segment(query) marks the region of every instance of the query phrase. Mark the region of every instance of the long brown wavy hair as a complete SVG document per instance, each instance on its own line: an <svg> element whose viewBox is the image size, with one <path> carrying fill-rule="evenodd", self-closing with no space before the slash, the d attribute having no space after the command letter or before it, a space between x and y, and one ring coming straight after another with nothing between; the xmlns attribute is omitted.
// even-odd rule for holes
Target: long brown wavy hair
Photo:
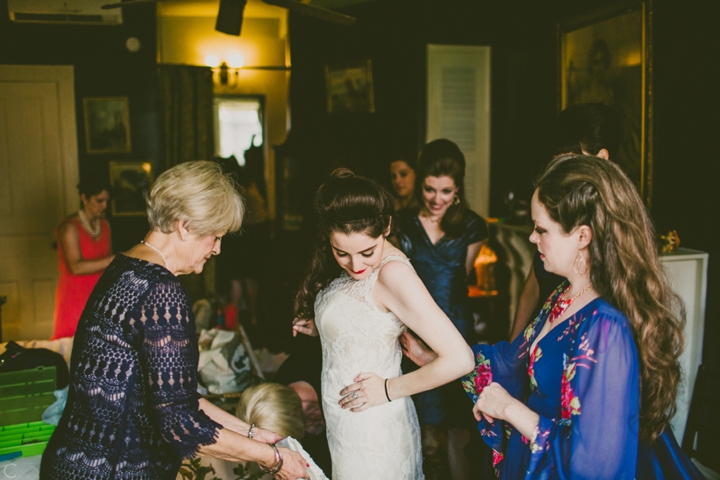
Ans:
<svg viewBox="0 0 720 480"><path fill-rule="evenodd" d="M447 139L437 139L426 144L419 153L416 171L416 180L414 193L417 205L412 208L416 214L424 203L423 196L423 187L425 179L430 176L440 177L445 176L452 178L458 190L457 197L457 202L449 206L440 223L440 227L445 234L446 239L456 238L463 233L465 225L465 219L469 209L465 196L464 180L466 167L466 163L464 155L457 144Z"/></svg>
<svg viewBox="0 0 720 480"><path fill-rule="evenodd" d="M539 199L552 219L560 224L566 233L579 226L586 225L592 230L592 239L588 248L590 259L590 279L595 290L606 300L624 313L633 328L640 361L641 385L640 436L650 442L654 441L668 424L676 409L676 395L681 376L678 358L683 348L684 308L680 299L670 288L660 263L654 228L634 185L616 164L594 156L561 156L551 162L536 184Z"/></svg>
<svg viewBox="0 0 720 480"><path fill-rule="evenodd" d="M314 205L319 217L318 236L308 269L295 300L294 311L295 317L313 319L315 314L314 309L315 299L318 293L340 274L341 268L332 254L329 237L334 232L345 234L362 233L374 239L391 232L394 209L394 198L390 192L372 180L357 176L349 169L336 169L331 176L319 189L315 197Z"/></svg>

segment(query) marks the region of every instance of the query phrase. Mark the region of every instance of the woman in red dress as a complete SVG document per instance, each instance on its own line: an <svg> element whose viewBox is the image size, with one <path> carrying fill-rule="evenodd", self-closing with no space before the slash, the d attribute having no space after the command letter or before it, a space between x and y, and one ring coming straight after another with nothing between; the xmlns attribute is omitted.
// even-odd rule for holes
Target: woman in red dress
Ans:
<svg viewBox="0 0 720 480"><path fill-rule="evenodd" d="M110 224L103 218L109 197L109 185L98 179L85 179L78 186L82 206L78 212L64 219L55 231L58 242L58 266L60 275L56 292L54 330L52 339L74 336L79 319L92 290L105 269L113 259L111 241Z"/></svg>

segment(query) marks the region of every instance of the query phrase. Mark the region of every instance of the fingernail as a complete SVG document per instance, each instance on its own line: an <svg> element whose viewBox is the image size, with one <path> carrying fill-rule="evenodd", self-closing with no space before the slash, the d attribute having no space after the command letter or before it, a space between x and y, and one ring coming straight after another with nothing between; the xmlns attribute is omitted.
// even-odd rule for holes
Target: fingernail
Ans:
<svg viewBox="0 0 720 480"><path fill-rule="evenodd" d="M306 467L310 467L309 463L306 463Z"/></svg>

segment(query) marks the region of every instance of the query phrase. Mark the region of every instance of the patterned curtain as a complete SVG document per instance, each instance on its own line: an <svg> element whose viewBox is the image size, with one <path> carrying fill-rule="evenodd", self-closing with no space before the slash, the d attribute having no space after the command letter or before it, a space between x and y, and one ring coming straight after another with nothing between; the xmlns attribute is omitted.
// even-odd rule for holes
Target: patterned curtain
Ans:
<svg viewBox="0 0 720 480"><path fill-rule="evenodd" d="M214 140L214 103L212 72L209 67L201 67L181 65L158 65L160 107L159 111L160 131L160 148L159 173L185 161L198 160L213 160L215 151ZM193 300L215 295L215 263L213 258L206 263L202 275L184 275L179 277Z"/></svg>
<svg viewBox="0 0 720 480"><path fill-rule="evenodd" d="M175 165L186 161L203 159L210 160L214 157L213 90L212 72L210 68L180 65L158 65L158 72L160 91L161 170L165 170Z"/></svg>

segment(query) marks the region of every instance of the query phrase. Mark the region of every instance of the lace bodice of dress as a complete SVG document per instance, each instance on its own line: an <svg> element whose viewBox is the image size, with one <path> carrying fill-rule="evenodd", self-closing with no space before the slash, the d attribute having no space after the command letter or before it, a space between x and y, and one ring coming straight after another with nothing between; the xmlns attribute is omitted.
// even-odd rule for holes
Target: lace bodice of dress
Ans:
<svg viewBox="0 0 720 480"><path fill-rule="evenodd" d="M387 256L369 277L357 281L344 272L319 294L316 303L316 324L322 341L323 359L327 364L324 369L332 378L332 383L337 384L349 385L359 372L374 372L383 377L399 375L401 355L397 339L404 330L404 326L393 313L380 311L372 297L373 291L380 270L384 264L392 260L399 260L409 265L409 261L400 255ZM339 400L338 391L334 395Z"/></svg>
<svg viewBox="0 0 720 480"><path fill-rule="evenodd" d="M405 327L393 313L380 310L372 298L374 287L383 264L395 260L410 265L409 261L402 255L388 255L369 277L357 281L344 272L318 295L315 306L316 323L321 339L323 353L322 386L323 405L327 426L328 441L332 458L334 480L359 480L389 478L396 480L415 480L423 478L419 426L415 409L409 397L375 406L360 412L345 411L338 405L341 389L352 384L359 373L372 372L385 379L402 375L400 364L402 355L398 340Z"/></svg>

